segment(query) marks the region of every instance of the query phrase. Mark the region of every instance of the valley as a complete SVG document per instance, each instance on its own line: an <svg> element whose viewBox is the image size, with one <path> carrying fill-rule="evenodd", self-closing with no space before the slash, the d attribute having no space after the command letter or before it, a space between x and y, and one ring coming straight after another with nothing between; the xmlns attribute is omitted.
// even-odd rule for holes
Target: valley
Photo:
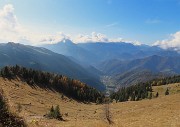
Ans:
<svg viewBox="0 0 180 127"><path fill-rule="evenodd" d="M180 0L0 0L0 127L180 127L180 21Z"/></svg>
<svg viewBox="0 0 180 127"><path fill-rule="evenodd" d="M104 43L106 42L84 43L78 43L76 44L72 41L68 39L65 39L55 44L50 44L42 45L40 46L50 50L57 53L62 54L69 57L73 61L79 64L94 75L100 80L102 84L110 86L112 90L124 86L128 86L136 84L140 82L146 82L153 79L176 75L180 74L179 66L180 64L179 58L180 54L172 49L163 49L157 46L141 45L136 45L129 43L123 42L117 43L119 42Z"/></svg>
<svg viewBox="0 0 180 127"><path fill-rule="evenodd" d="M12 66L17 64L21 66L59 74L67 76L71 78L77 79L101 91L105 91L106 86L110 86L110 89L113 90L123 86L128 86L136 84L140 82L146 82L153 79L176 75L180 74L179 66L180 64L179 53L169 49L165 50L155 46L149 46L141 45L139 46L128 43L123 42L119 43L105 43L101 42L80 44L76 44L69 40L66 39L61 42L54 44L41 45L42 47L33 46L10 42L6 44L0 44L0 68L10 64Z"/></svg>
<svg viewBox="0 0 180 127"><path fill-rule="evenodd" d="M138 57L120 57L122 54L125 55L127 50L121 50L117 56L110 51L106 52L109 46L114 50L123 49L124 46L130 46L130 50L128 52L132 51L132 54L143 51L146 52L147 47L143 49L139 47L124 43L121 44L113 43L111 45L102 43L76 45L71 42L58 44L62 46L66 45L66 54L60 55L57 48L55 52L53 52L44 48L26 45L18 44L10 42L10 43L0 45L0 57L3 61L0 61L1 74L0 81L0 89L2 90L7 101L8 108L11 113L23 118L28 127L82 127L123 127L156 126L160 127L179 126L180 114L179 106L180 90L179 77L174 76L180 74L179 65L179 54L174 53L174 51L163 50L156 47L148 47L147 51L158 50L151 54ZM59 106L62 117L62 121L51 119L47 117L53 105L53 107ZM136 88L136 90L130 94L118 93L120 88L125 89L125 87L132 90ZM99 54L106 54L102 57L91 53L96 51L101 47ZM152 92L146 85L143 89L143 83L148 84L152 87ZM164 93L168 88L170 95L166 96ZM71 46L76 46L77 50L73 51ZM129 87L141 83L139 87ZM114 98L110 95L116 92ZM96 58L90 59L87 58L94 56ZM132 101L133 96L136 101ZM169 85L161 85L164 83ZM159 95L156 97L157 91ZM115 49L112 47L117 46ZM151 85L155 82L154 86ZM77 57L72 55L78 55ZM123 59L127 58L131 59Z"/></svg>

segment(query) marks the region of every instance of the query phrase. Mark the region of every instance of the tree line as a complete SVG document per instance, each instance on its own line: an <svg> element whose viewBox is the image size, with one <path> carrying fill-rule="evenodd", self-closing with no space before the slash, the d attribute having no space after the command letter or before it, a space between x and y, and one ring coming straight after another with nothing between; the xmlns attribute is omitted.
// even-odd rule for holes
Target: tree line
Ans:
<svg viewBox="0 0 180 127"><path fill-rule="evenodd" d="M111 94L110 97L112 100L115 99L117 103L118 102L122 102L130 100L133 101L138 101L142 99L149 98L150 98L150 97L152 93L152 85L149 83L139 83L139 84L127 87L123 87L118 90L118 91Z"/></svg>
<svg viewBox="0 0 180 127"><path fill-rule="evenodd" d="M65 76L52 73L46 72L30 69L16 65L17 66L7 66L1 69L0 74L0 76L7 78L13 79L17 77L21 78L22 79L28 83L29 85L34 86L36 85L42 88L53 90L62 93L79 101L88 102L104 103L105 98L104 94L103 94L94 88L88 86L84 83L80 82L79 80L71 79ZM114 98L117 102L129 101L127 100L136 101L141 100L147 98L151 99L152 97L152 86L163 85L173 83L179 83L180 81L180 76L173 76L171 77L167 77L159 79L154 79L145 83L139 83L135 85L127 87L123 87L121 88L116 92L111 93L110 97L113 101ZM157 98L159 93L156 93Z"/></svg>
<svg viewBox="0 0 180 127"><path fill-rule="evenodd" d="M152 93L153 91L152 86L157 86L169 84L174 83L180 83L180 75L176 75L176 76L160 78L158 79L154 79L150 81L143 83L138 83L138 84L127 87L123 87L118 90L117 92L111 93L110 97L112 101L114 99L115 99L117 103L118 101L121 102L128 101L128 100L132 101L136 101L141 100L147 98L151 99L153 95ZM169 95L169 90L167 87L167 91L166 89L165 95ZM158 91L155 96L156 97L160 96L159 95Z"/></svg>
<svg viewBox="0 0 180 127"><path fill-rule="evenodd" d="M157 86L169 84L176 83L180 83L180 75L173 75L175 76L161 78L158 79L154 79L149 82L153 85L151 86Z"/></svg>
<svg viewBox="0 0 180 127"><path fill-rule="evenodd" d="M0 76L4 77L5 78L13 79L18 77L22 79L27 82L27 84L31 85L33 87L37 85L38 86L42 88L47 89L53 90L64 94L79 101L90 102L96 102L97 100L102 103L104 96L101 92L98 91L94 88L88 86L84 83L83 83L78 80L71 79L65 76L47 72L45 72L37 70L30 69L16 65L17 66L6 66L0 70Z"/></svg>

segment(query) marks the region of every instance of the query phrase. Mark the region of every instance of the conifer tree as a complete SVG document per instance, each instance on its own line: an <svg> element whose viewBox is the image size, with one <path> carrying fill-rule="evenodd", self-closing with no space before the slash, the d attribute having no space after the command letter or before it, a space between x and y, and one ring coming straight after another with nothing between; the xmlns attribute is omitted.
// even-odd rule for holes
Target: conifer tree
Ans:
<svg viewBox="0 0 180 127"><path fill-rule="evenodd" d="M135 101L135 96L136 95L132 94L131 99L131 101Z"/></svg>
<svg viewBox="0 0 180 127"><path fill-rule="evenodd" d="M57 105L54 111L54 118L59 119L57 120L62 120L62 115L60 113L59 105Z"/></svg>
<svg viewBox="0 0 180 127"><path fill-rule="evenodd" d="M165 95L169 95L169 89L167 87L165 94Z"/></svg>
<svg viewBox="0 0 180 127"><path fill-rule="evenodd" d="M156 94L156 97L160 96L159 95L158 91Z"/></svg>
<svg viewBox="0 0 180 127"><path fill-rule="evenodd" d="M150 92L149 99L152 99L152 92Z"/></svg>
<svg viewBox="0 0 180 127"><path fill-rule="evenodd" d="M49 118L54 118L60 120L62 120L62 114L61 116L59 106L58 104L55 108L55 110L53 106L52 106L48 115Z"/></svg>
<svg viewBox="0 0 180 127"><path fill-rule="evenodd" d="M54 107L52 106L48 115L48 117L53 118L54 116Z"/></svg>
<svg viewBox="0 0 180 127"><path fill-rule="evenodd" d="M117 104L118 101L118 96L116 94L115 98Z"/></svg>
<svg viewBox="0 0 180 127"><path fill-rule="evenodd" d="M139 96L137 96L136 101L139 101Z"/></svg>

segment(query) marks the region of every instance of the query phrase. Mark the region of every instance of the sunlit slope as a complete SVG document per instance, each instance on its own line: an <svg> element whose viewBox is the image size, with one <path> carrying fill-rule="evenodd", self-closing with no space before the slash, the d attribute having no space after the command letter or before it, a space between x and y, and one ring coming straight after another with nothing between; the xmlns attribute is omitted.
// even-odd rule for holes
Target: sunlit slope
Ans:
<svg viewBox="0 0 180 127"><path fill-rule="evenodd" d="M105 110L103 105L89 104L85 104L66 97L62 100L61 97L62 94L53 91L41 89L37 87L33 88L28 85L24 82L16 80L14 80L8 81L10 80L0 78L0 86L4 91L5 95L8 99L9 105L11 110L24 118L30 127L35 126L37 126L44 127L47 123L48 127L61 127L67 126L71 127L74 126L78 126L82 127L87 126L91 127L92 126L106 125L106 120L104 110ZM59 105L60 109L60 111L62 114L65 121L61 121L43 118L45 117L42 116L49 112L50 109L52 105L54 106ZM22 107L22 111L18 114L18 107L19 103Z"/></svg>
<svg viewBox="0 0 180 127"><path fill-rule="evenodd" d="M141 126L156 127L170 127L168 126L176 127L180 126L180 111L179 107L180 103L180 92L179 94L180 84L173 84L153 87L154 95L159 91L159 98L148 99L140 101L134 101L122 102L116 103L114 102L109 105L110 113L110 117L113 123L109 125L106 118L105 104L101 105L92 104L85 104L66 97L65 96L63 100L61 97L61 93L57 93L53 91L46 90L38 88L39 87L32 88L23 81L15 80L9 80L0 78L0 86L4 91L5 96L8 98L8 103L10 107L11 111L16 113L24 117L27 123L31 127L42 127L46 126L53 127L65 127L63 126L72 127L106 127L110 126L115 127L137 127ZM42 116L48 112L52 105L59 105L61 113L63 114L63 119L66 121L61 121L50 119L45 118ZM18 103L22 106L22 112L18 113L17 108ZM164 93L168 86L170 95L165 96Z"/></svg>
<svg viewBox="0 0 180 127"><path fill-rule="evenodd" d="M180 107L179 109L180 103L180 84L168 84L170 85L158 86L153 87L153 93L155 96L156 92L160 93L158 98L154 98L150 100L134 101L133 103L132 101L120 103L112 103L110 107L111 107L110 110L113 117L114 125L114 126L121 127L140 127L138 126L147 127L179 127L180 125ZM170 95L165 96L165 92L168 87L169 89Z"/></svg>

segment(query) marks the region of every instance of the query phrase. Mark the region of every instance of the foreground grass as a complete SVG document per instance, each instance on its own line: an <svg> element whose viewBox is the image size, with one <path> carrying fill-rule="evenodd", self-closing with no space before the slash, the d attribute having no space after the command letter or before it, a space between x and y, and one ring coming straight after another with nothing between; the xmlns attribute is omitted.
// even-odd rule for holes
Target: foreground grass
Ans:
<svg viewBox="0 0 180 127"><path fill-rule="evenodd" d="M7 101L4 96L3 94L3 90L1 88L0 91L0 127L26 127L26 124L25 124L23 119L19 117L15 114L11 113L8 109Z"/></svg>
<svg viewBox="0 0 180 127"><path fill-rule="evenodd" d="M113 126L116 127L126 127L133 126L131 127L147 126L151 127L154 126L161 127L166 127L172 126L176 127L180 126L180 108L179 110L180 100L179 88L178 84L174 84L163 86L159 86L153 87L154 93L159 92L159 97L150 100L148 99L140 101L131 101L119 103L114 103L114 102L109 105L110 113L110 117L114 124L109 125L106 118L105 105L97 105L93 103L89 104L86 104L75 101L66 97L63 99L61 99L61 94L57 93L53 91L45 90L38 87L32 88L24 82L16 80L11 81L0 78L0 86L4 91L5 95L9 101L8 103L11 111L18 114L24 118L30 127L46 127L44 126L53 127L99 127ZM52 105L59 105L62 114L65 121L60 121L52 119L47 119L42 116L48 112ZM163 94L168 86L170 90L170 95L166 96ZM18 113L18 107L19 103L21 105L22 111Z"/></svg>

